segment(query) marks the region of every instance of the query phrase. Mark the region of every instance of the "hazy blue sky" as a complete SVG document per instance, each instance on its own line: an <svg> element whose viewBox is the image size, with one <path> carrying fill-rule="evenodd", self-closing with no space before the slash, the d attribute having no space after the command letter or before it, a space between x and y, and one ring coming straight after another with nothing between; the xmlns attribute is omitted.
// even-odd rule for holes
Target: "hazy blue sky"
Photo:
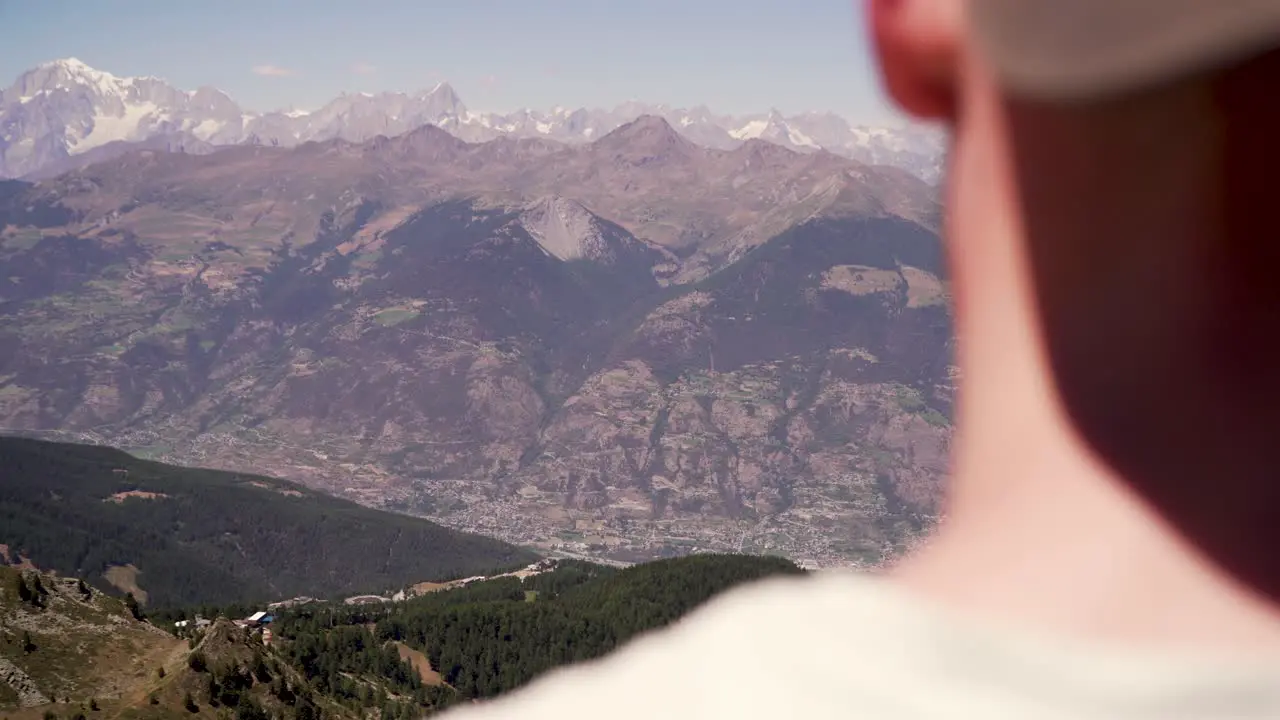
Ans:
<svg viewBox="0 0 1280 720"><path fill-rule="evenodd" d="M875 122L893 118L878 87L863 30L860 0L415 0L351 2L344 0L0 0L0 83L7 86L20 72L45 60L71 56L118 75L157 75L184 89L213 84L250 109L314 108L343 91L418 90L447 79L471 109L503 111L520 107L611 106L629 99L684 106L703 103L720 112L833 110L856 121Z"/></svg>

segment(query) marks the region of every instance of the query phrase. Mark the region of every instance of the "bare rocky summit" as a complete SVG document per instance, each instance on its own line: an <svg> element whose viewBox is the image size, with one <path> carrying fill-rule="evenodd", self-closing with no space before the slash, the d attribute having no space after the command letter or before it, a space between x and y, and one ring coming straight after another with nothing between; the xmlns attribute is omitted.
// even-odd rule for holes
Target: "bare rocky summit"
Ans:
<svg viewBox="0 0 1280 720"><path fill-rule="evenodd" d="M933 522L949 441L954 366L937 190L903 170L865 164L821 150L801 153L756 138L729 150L696 145L660 117L647 116L583 145L512 136L471 144L433 125L360 143L336 139L293 147L237 146L202 155L141 149L34 184L0 181L0 425L10 431L108 443L165 460L278 475L372 504L423 514L448 524L572 552L635 560L698 548L783 553L801 561L877 563Z"/></svg>

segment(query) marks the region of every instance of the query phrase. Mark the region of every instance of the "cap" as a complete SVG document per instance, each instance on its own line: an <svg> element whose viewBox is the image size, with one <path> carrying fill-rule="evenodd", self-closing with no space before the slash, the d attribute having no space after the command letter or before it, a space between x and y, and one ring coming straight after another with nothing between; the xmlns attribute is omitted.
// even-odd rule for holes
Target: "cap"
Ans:
<svg viewBox="0 0 1280 720"><path fill-rule="evenodd" d="M993 64L1004 85L1017 94L1048 100L1083 100L1119 94L1236 62L1280 45L1280 0L970 0L970 24L978 45Z"/></svg>

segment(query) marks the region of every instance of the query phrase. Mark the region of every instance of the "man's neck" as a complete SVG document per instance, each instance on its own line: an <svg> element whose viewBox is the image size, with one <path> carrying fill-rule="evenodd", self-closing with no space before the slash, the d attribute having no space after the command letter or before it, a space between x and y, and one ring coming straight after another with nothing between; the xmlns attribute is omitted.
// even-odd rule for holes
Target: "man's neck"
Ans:
<svg viewBox="0 0 1280 720"><path fill-rule="evenodd" d="M965 108L951 155L948 232L957 303L956 321L962 377L947 518L934 540L917 556L904 562L894 573L902 583L947 604L1004 620L1021 621L1046 630L1133 644L1233 653L1280 650L1280 609L1229 578L1160 518L1079 436L1058 399L1042 343L1026 266L1019 215L1003 128L992 103L973 102Z"/></svg>
<svg viewBox="0 0 1280 720"><path fill-rule="evenodd" d="M1048 630L1138 645L1223 653L1280 652L1280 607L1235 581L1186 541L1081 439L1057 399L1026 303L1009 302L1016 285L992 283L965 299L967 316L958 320L962 380L946 521L926 549L895 571L900 581L942 602L1002 619L1019 620Z"/></svg>
<svg viewBox="0 0 1280 720"><path fill-rule="evenodd" d="M1003 448L969 449L962 438L948 519L925 550L902 564L894 573L903 584L955 608L1048 631L1150 648L1228 654L1280 652L1280 611L1218 571L1103 469L1053 444L1026 445L1027 434L1014 431Z"/></svg>

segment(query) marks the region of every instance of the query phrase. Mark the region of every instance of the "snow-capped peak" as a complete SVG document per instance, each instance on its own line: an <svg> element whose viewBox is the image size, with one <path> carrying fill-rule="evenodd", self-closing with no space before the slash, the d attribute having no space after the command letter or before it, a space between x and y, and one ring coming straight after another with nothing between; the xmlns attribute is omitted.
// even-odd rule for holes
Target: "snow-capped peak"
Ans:
<svg viewBox="0 0 1280 720"><path fill-rule="evenodd" d="M75 57L67 57L46 62L39 65L40 68L61 68L71 72L80 73L104 75L111 75L97 70Z"/></svg>
<svg viewBox="0 0 1280 720"><path fill-rule="evenodd" d="M431 90L423 94L429 96L440 96L456 99L457 95L453 87L448 82L438 82Z"/></svg>
<svg viewBox="0 0 1280 720"><path fill-rule="evenodd" d="M23 77L29 77L33 74L41 74L40 71L46 71L47 78L41 84L40 90L66 89L66 82L90 88L100 95L122 95L133 82L134 78L120 78L110 73L98 70L75 58L71 57L56 60L40 65L36 70Z"/></svg>

